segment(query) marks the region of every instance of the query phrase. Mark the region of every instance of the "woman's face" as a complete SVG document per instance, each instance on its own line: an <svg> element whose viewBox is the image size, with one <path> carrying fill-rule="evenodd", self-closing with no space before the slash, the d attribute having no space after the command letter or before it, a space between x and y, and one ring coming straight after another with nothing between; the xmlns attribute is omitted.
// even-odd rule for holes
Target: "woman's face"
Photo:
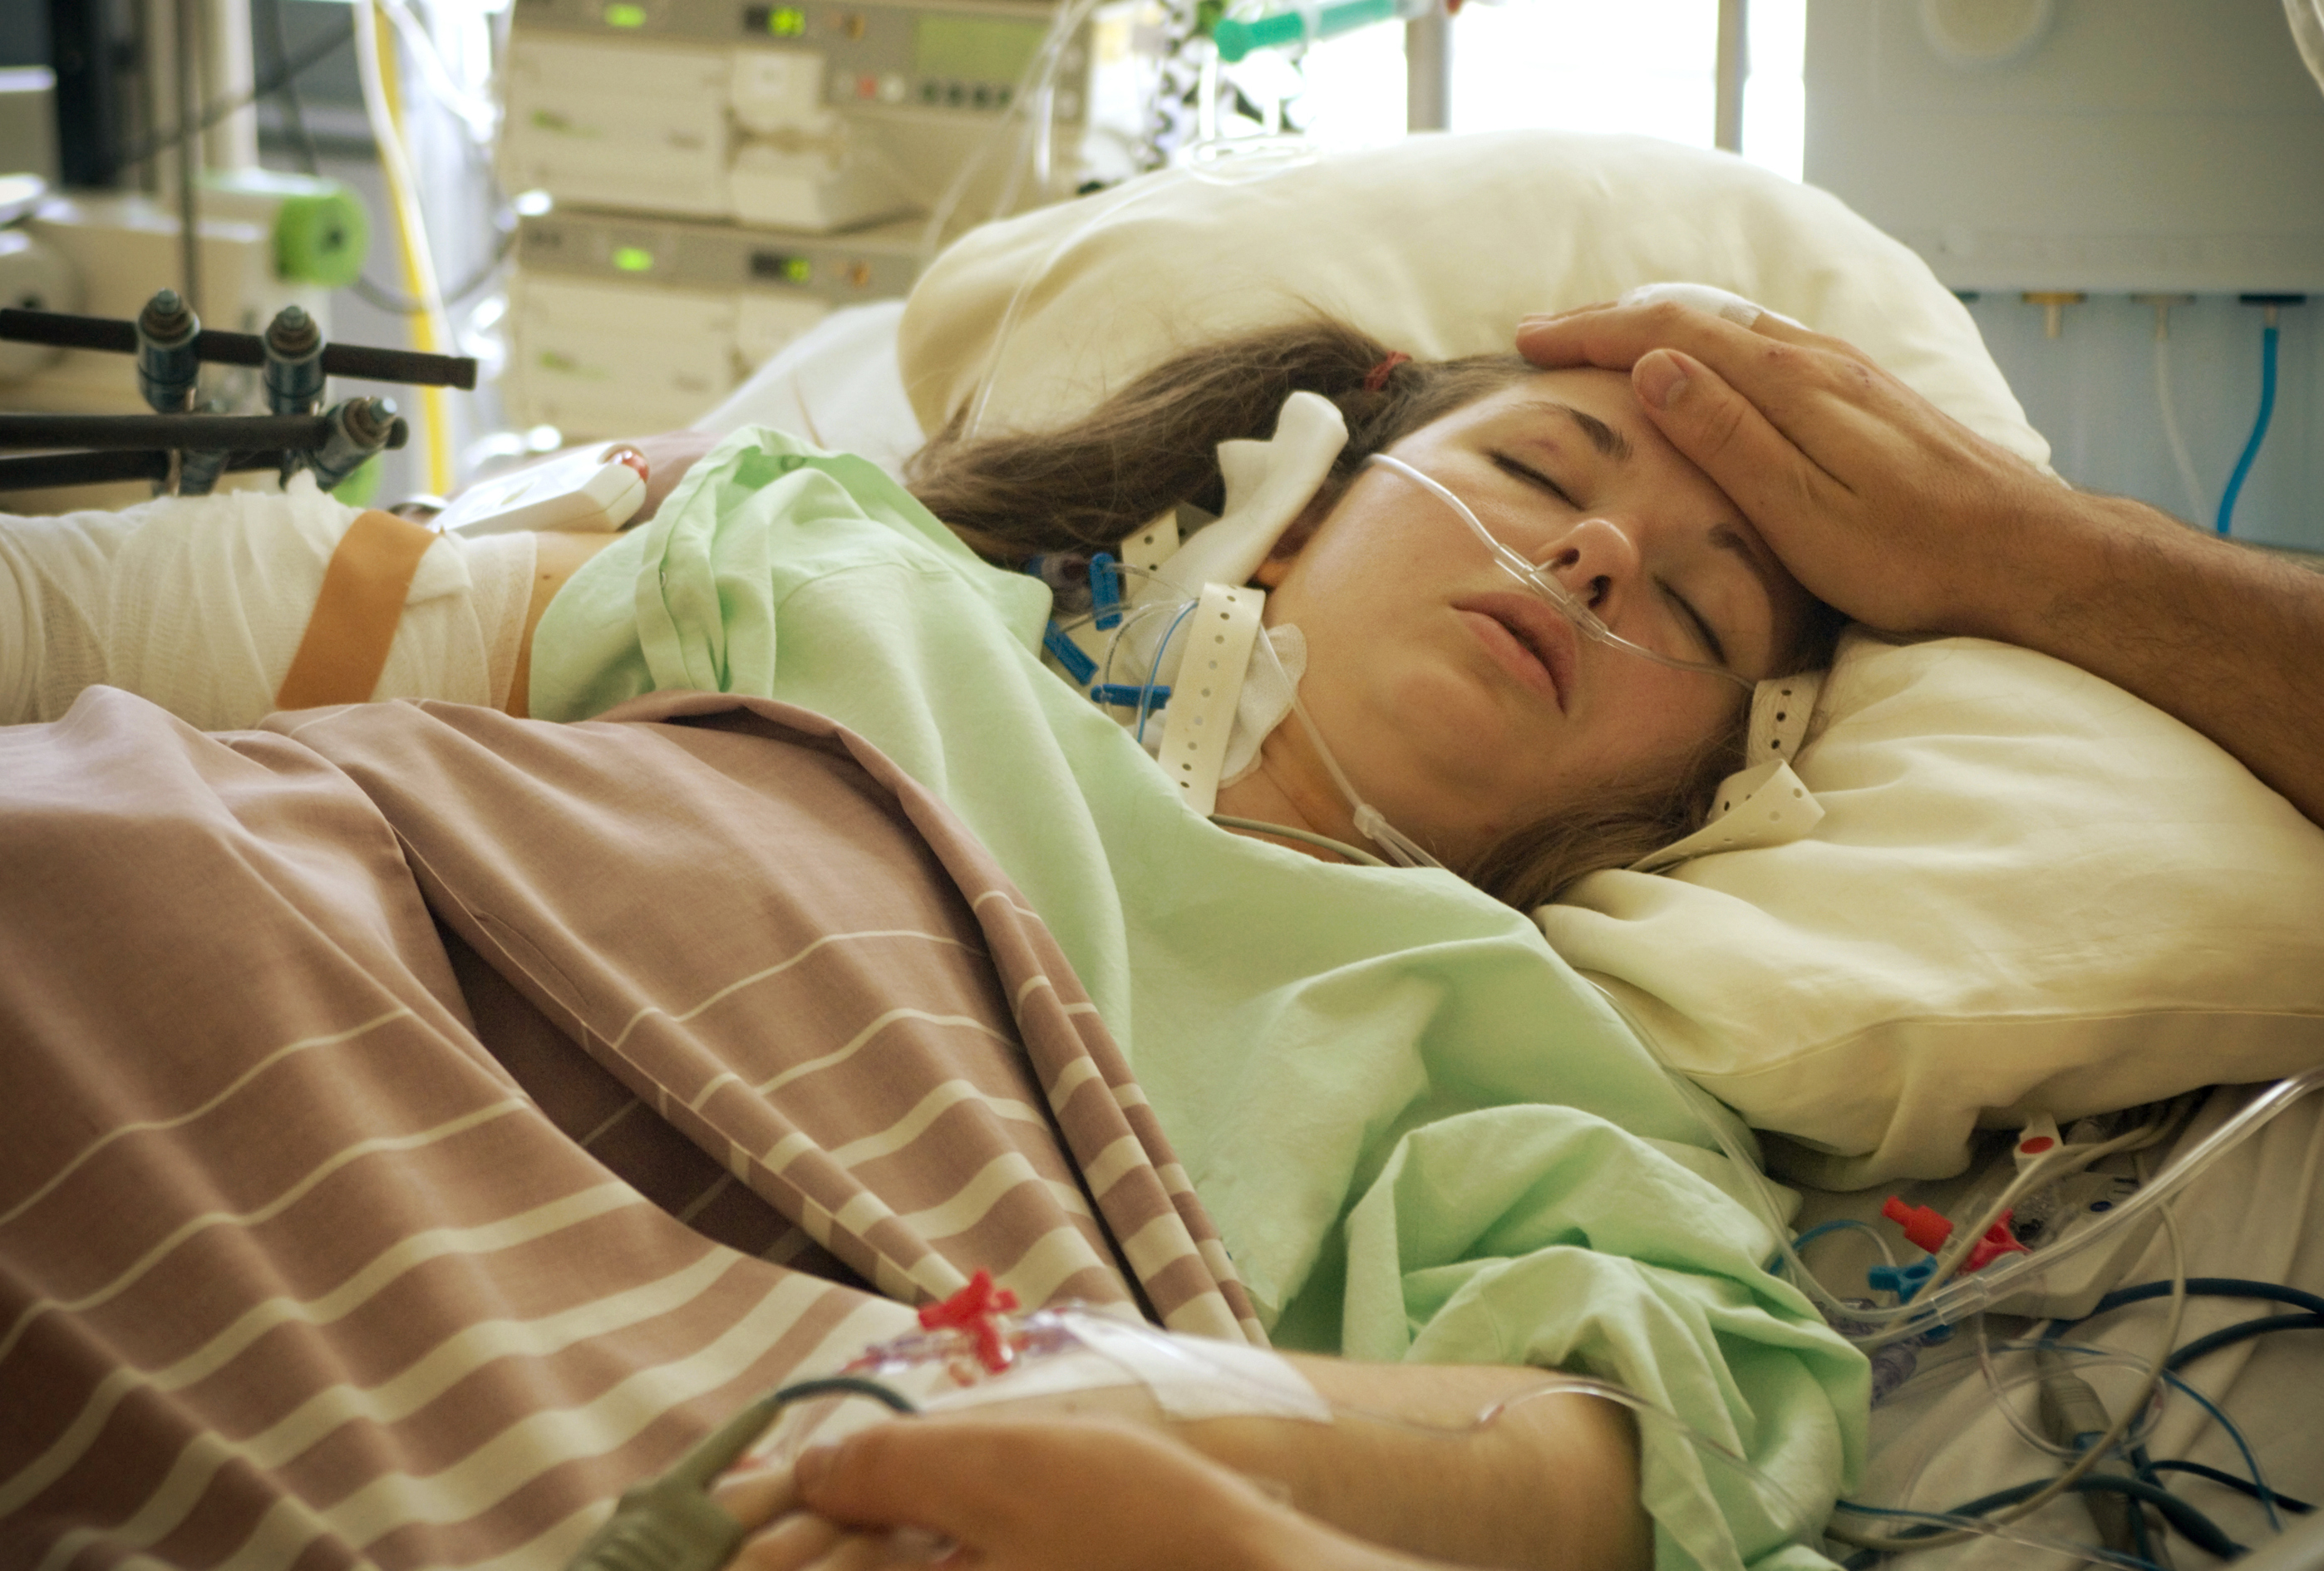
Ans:
<svg viewBox="0 0 2324 1571"><path fill-rule="evenodd" d="M1741 710L1744 689L1711 673L1680 670L1582 637L1571 623L1505 572L1448 504L1388 467L1370 466L1296 550L1262 567L1268 624L1296 624L1308 642L1302 698L1358 790L1401 830L1456 866L1517 827L1619 790L1671 782ZM1462 498L1496 538L1554 578L1623 638L1665 654L1715 664L1753 680L1776 672L1802 639L1812 604L1724 494L1665 441L1640 409L1625 375L1582 369L1538 374L1425 428L1388 450ZM1346 829L1348 811L1296 721L1269 736L1262 776L1303 817Z"/></svg>

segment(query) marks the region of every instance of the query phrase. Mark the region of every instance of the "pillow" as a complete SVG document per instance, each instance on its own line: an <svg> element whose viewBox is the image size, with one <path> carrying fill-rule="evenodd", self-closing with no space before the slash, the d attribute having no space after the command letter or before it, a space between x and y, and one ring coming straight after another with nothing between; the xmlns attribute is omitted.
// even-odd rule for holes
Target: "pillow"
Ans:
<svg viewBox="0 0 2324 1571"><path fill-rule="evenodd" d="M1859 631L1846 635L1793 766L1824 813L1803 838L1698 857L1661 876L1618 871L1591 875L1536 919L1558 952L1608 989L1662 1057L1769 1132L1769 1164L1785 1177L1831 1189L1960 1172L1976 1126L2014 1127L2038 1111L2065 1121L2218 1083L2275 1078L2324 1063L2324 833L2201 735L2108 683L2042 654L1974 639L1894 643Z"/></svg>
<svg viewBox="0 0 2324 1571"><path fill-rule="evenodd" d="M1015 302L983 421L993 429L1041 429L1084 412L1097 398L1179 348L1322 308L1414 356L1434 357L1510 349L1518 317L1610 300L1637 283L1680 280L1716 284L1853 343L1971 429L2038 464L2049 455L1990 359L1967 311L1914 254L1829 196L1729 156L1642 137L1516 131L1420 137L1240 180L1176 170L973 231L936 261L911 294L899 339L899 367L922 428L934 432L975 396Z"/></svg>

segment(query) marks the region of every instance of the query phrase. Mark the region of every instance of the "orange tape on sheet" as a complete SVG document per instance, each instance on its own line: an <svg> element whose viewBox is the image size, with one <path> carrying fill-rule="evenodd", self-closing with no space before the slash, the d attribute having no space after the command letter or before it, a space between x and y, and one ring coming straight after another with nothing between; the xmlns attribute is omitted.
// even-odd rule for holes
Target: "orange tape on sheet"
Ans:
<svg viewBox="0 0 2324 1571"><path fill-rule="evenodd" d="M434 531L393 514L372 509L355 517L328 561L318 596L289 670L275 697L278 709L369 701L383 671L409 590L421 557L438 537Z"/></svg>

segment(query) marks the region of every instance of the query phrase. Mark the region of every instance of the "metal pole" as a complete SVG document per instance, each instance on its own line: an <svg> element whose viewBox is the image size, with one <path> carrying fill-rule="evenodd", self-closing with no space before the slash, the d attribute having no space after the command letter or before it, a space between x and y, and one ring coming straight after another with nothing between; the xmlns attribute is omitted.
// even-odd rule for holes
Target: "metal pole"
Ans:
<svg viewBox="0 0 2324 1571"><path fill-rule="evenodd" d="M1716 55L1714 145L1720 149L1738 154L1742 149L1744 91L1749 70L1748 38L1748 0L1720 0Z"/></svg>
<svg viewBox="0 0 2324 1571"><path fill-rule="evenodd" d="M1440 0L1425 14L1406 22L1405 40L1407 103L1406 126L1409 132L1449 130L1450 119L1452 48L1450 19Z"/></svg>
<svg viewBox="0 0 2324 1571"><path fill-rule="evenodd" d="M176 0L174 20L176 94L179 127L177 174L180 223L181 295L197 318L202 310L198 249L199 232L198 191L203 139L198 128L201 116L199 14L202 0Z"/></svg>

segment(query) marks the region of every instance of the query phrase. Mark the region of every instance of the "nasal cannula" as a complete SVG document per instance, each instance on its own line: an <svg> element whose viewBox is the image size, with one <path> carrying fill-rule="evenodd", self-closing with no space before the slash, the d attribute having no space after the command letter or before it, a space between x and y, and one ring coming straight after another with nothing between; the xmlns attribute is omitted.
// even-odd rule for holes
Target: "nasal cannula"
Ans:
<svg viewBox="0 0 2324 1571"><path fill-rule="evenodd" d="M1449 488L1402 460L1384 453L1370 455L1366 462L1391 470L1416 484L1451 507L1486 547L1499 567L1563 615L1585 638L1673 669L1706 673L1729 680L1751 692L1757 686L1752 679L1720 665L1665 655L1615 633L1593 611L1553 578L1494 536L1464 502Z"/></svg>

